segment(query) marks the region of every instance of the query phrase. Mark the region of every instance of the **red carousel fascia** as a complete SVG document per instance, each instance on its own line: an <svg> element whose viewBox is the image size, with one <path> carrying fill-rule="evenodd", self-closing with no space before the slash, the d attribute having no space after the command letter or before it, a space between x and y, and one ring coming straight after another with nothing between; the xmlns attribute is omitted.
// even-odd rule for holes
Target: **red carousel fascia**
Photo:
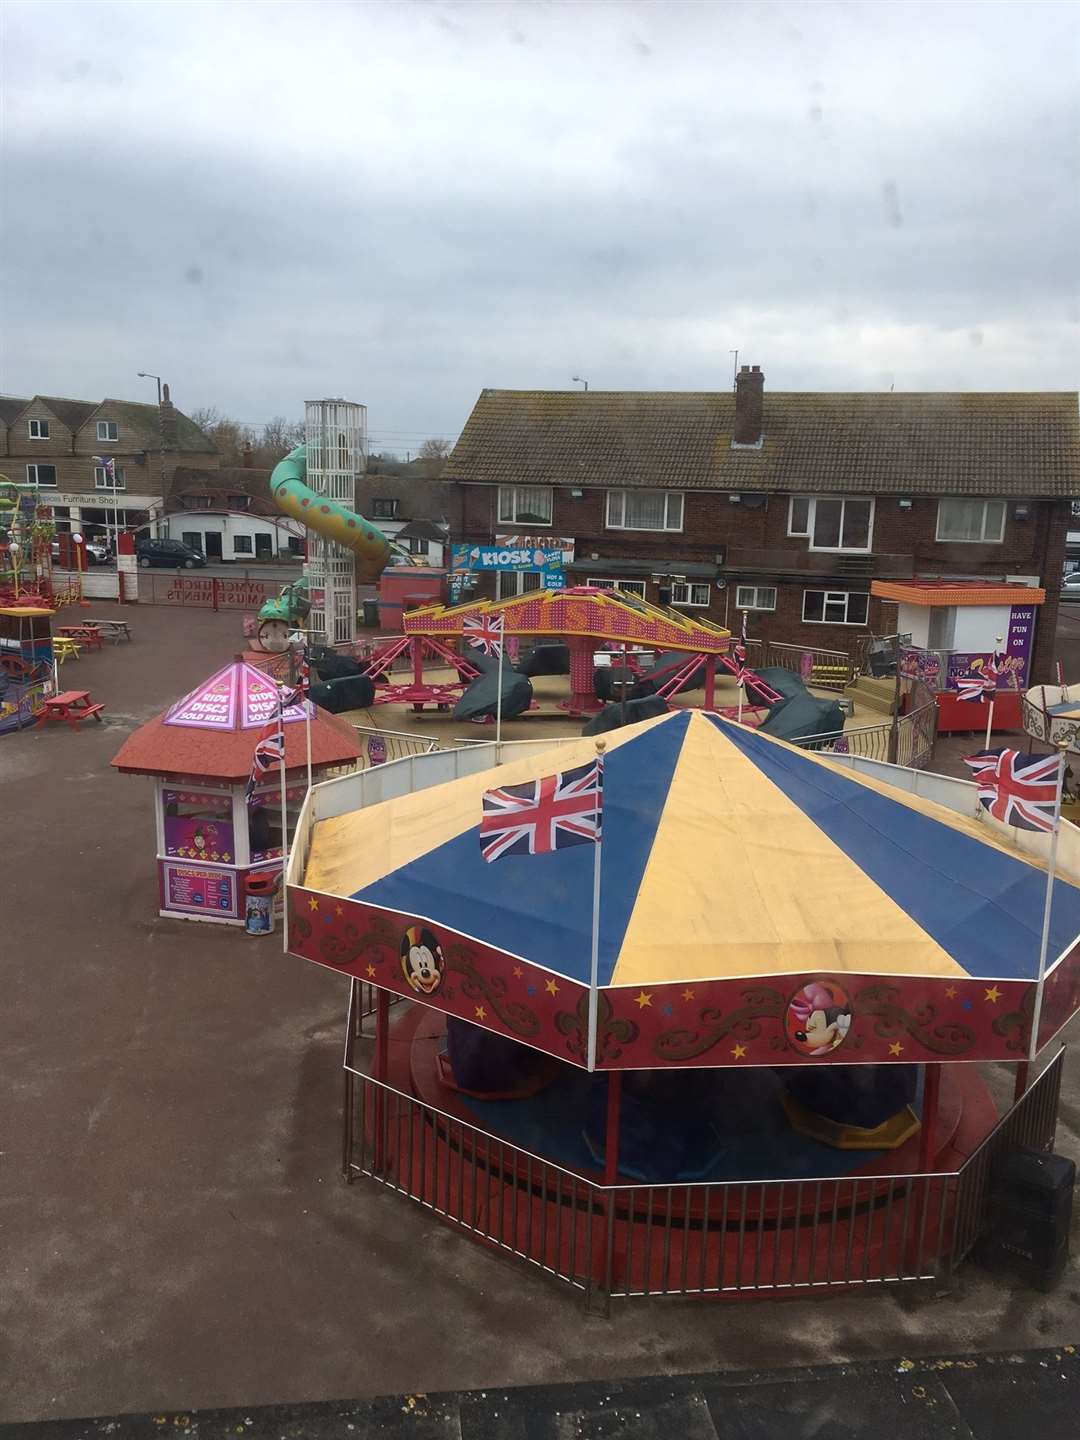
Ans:
<svg viewBox="0 0 1080 1440"><path fill-rule="evenodd" d="M597 1068L613 1070L700 1066L717 1067L934 1062L1021 1061L1028 1058L1038 985L1031 981L817 972L746 979L692 981L639 987L606 986L599 991ZM585 1066L589 987L418 916L292 885L288 887L288 949L295 955L440 1010L579 1066ZM825 979L848 995L853 1017L844 1042L825 1055L813 1056L792 1041L788 1017L791 998L808 983ZM1080 942L1048 973L1040 1015L1038 1049L1042 1049L1080 1007ZM441 943L444 965L438 985L426 994L409 985L400 960L401 940L410 927L430 927Z"/></svg>

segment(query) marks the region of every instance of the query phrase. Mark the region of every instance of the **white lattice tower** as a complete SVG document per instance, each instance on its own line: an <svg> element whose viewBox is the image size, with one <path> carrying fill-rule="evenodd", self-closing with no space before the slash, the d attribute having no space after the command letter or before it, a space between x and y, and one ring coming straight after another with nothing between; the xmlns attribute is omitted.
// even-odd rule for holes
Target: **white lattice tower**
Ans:
<svg viewBox="0 0 1080 1440"><path fill-rule="evenodd" d="M356 480L366 472L367 454L366 406L338 399L305 402L305 426L307 482L313 490L352 510L356 507ZM317 640L332 645L350 644L355 640L357 602L354 555L348 550L310 531L306 569L312 597L312 607L308 623Z"/></svg>

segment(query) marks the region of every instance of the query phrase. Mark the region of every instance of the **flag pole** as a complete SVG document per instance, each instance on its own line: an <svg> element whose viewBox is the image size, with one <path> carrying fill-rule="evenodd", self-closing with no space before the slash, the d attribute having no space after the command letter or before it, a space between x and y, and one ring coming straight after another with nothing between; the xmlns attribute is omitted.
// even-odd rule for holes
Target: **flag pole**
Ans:
<svg viewBox="0 0 1080 1440"><path fill-rule="evenodd" d="M739 661L739 670L738 674L739 692L737 715L737 721L741 724L745 690L745 672L748 662L746 643L746 610L742 614L741 644L742 648L742 655Z"/></svg>
<svg viewBox="0 0 1080 1440"><path fill-rule="evenodd" d="M496 721L496 744L497 748L496 761L498 761L498 747L501 741L502 705L503 679L503 661L505 646L505 632L500 637L498 643Z"/></svg>
<svg viewBox="0 0 1080 1440"><path fill-rule="evenodd" d="M598 831L594 851L590 972L587 1052L587 1068L590 1073L595 1070L597 1041L598 984L598 962L602 844L604 822L603 811L603 766L606 741L597 738L596 743L597 764L600 772L598 779Z"/></svg>
<svg viewBox="0 0 1080 1440"><path fill-rule="evenodd" d="M1066 762L1067 741L1059 741L1057 747L1059 754L1059 767L1053 826L1048 857L1047 876L1039 961L1038 982L1032 1018L1031 1038L1029 1048L1029 1060L1034 1060L1038 1047L1038 1035L1041 1013L1048 951L1054 880L1055 874Z"/></svg>
<svg viewBox="0 0 1080 1440"><path fill-rule="evenodd" d="M998 664L1000 648L1003 643L1003 636L996 636L996 648L991 661L995 679L995 689L989 692L989 707L985 742L984 749L989 750L991 743L991 736L996 695Z"/></svg>
<svg viewBox="0 0 1080 1440"><path fill-rule="evenodd" d="M286 879L289 857L287 810L287 790L283 690L278 686L277 722L280 756L280 790L282 857L282 888L285 911L282 929L283 933L283 952L288 954L288 925Z"/></svg>
<svg viewBox="0 0 1080 1440"><path fill-rule="evenodd" d="M306 743L307 788L310 793L313 782L312 749L312 705L309 698L310 682L310 662L308 652L307 632L305 631L301 650L299 682L305 717Z"/></svg>

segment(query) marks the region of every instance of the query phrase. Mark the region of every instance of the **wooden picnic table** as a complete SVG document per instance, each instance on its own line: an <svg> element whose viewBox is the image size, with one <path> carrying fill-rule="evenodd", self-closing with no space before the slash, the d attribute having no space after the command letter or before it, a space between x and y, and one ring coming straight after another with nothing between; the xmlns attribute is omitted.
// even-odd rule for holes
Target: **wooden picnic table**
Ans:
<svg viewBox="0 0 1080 1440"><path fill-rule="evenodd" d="M42 712L34 728L39 728L51 720L66 720L71 728L77 729L82 722L91 717L101 724L101 713L105 707L103 703L91 703L89 692L84 690L73 690L62 692L45 700Z"/></svg>
<svg viewBox="0 0 1080 1440"><path fill-rule="evenodd" d="M126 620L112 619L103 620L89 619L83 623L96 626L107 634L114 644L119 644L121 637L130 643L132 639L130 624Z"/></svg>
<svg viewBox="0 0 1080 1440"><path fill-rule="evenodd" d="M104 643L101 629L95 624L88 622L57 627L57 633L66 639L74 640L91 648L102 649Z"/></svg>
<svg viewBox="0 0 1080 1440"><path fill-rule="evenodd" d="M69 658L80 659L81 644L67 635L55 635L53 639L53 650L58 662L63 663Z"/></svg>

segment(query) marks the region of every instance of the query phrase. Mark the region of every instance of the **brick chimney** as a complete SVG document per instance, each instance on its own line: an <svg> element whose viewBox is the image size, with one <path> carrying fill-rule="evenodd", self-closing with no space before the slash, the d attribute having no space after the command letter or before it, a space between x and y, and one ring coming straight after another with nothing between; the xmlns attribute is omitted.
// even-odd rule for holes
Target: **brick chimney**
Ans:
<svg viewBox="0 0 1080 1440"><path fill-rule="evenodd" d="M245 444L241 456L241 464L243 468L253 468L254 462L254 454L250 444Z"/></svg>
<svg viewBox="0 0 1080 1440"><path fill-rule="evenodd" d="M162 396L159 408L159 415L163 449L178 449L178 437L176 412L170 397L169 385L165 383L162 387Z"/></svg>
<svg viewBox="0 0 1080 1440"><path fill-rule="evenodd" d="M763 401L764 377L759 366L741 365L736 381L735 419L732 444L737 445L755 446L761 443L763 432Z"/></svg>

